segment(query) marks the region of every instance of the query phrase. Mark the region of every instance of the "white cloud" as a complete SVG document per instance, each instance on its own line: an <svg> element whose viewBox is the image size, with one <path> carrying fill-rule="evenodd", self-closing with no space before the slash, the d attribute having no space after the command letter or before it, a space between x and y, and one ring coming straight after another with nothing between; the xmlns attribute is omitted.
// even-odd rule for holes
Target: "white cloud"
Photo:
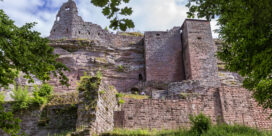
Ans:
<svg viewBox="0 0 272 136"><path fill-rule="evenodd" d="M186 17L186 13L188 10L185 6L187 0L131 0L129 6L133 7L134 12L130 18L135 22L135 28L131 31L163 31L171 28L175 26L181 26L183 22ZM4 2L0 2L0 8L4 10L10 17L11 19L15 20L15 24L20 26L28 22L38 22L34 29L42 33L43 36L48 36L51 28L54 22L57 11L63 3L68 0L4 0ZM76 0L78 7L79 11L79 15L86 21L95 23L101 25L103 28L109 25L109 21L102 14L100 9L92 5L89 0ZM216 29L216 20L211 22L212 29ZM214 37L217 37L217 34L213 34Z"/></svg>

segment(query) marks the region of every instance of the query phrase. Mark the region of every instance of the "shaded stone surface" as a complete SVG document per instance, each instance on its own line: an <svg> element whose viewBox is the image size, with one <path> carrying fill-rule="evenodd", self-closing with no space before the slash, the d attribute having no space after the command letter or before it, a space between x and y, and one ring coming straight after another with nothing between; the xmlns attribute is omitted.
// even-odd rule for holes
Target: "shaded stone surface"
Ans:
<svg viewBox="0 0 272 136"><path fill-rule="evenodd" d="M184 71L182 61L183 63L182 51L181 38L180 27L176 27L168 31L157 31L145 32L144 43L145 41L145 63L146 81L160 81L169 82L180 81L184 80Z"/></svg>

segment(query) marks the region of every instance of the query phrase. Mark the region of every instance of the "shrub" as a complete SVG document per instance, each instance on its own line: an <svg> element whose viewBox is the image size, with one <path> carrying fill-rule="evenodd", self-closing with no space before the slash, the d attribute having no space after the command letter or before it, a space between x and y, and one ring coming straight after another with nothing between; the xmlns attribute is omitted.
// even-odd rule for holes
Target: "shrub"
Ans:
<svg viewBox="0 0 272 136"><path fill-rule="evenodd" d="M192 125L191 130L193 132L197 134L195 135L200 135L208 131L211 127L211 122L210 118L201 113L199 115L195 116L190 115L189 119L190 119Z"/></svg>
<svg viewBox="0 0 272 136"><path fill-rule="evenodd" d="M117 70L115 71L120 72L124 72L125 70L124 66L122 65L118 65Z"/></svg>
<svg viewBox="0 0 272 136"><path fill-rule="evenodd" d="M31 102L31 98L28 92L28 88L26 85L23 89L21 86L18 86L16 89L16 84L12 92L14 93L11 96L12 99L13 97L14 103L12 106L12 109L15 111L23 109L27 109L29 106Z"/></svg>
<svg viewBox="0 0 272 136"><path fill-rule="evenodd" d="M106 93L106 91L105 90L101 90L100 92L99 90L99 94L101 94L101 95Z"/></svg>
<svg viewBox="0 0 272 136"><path fill-rule="evenodd" d="M124 95L121 93L116 93L116 97L118 98L122 98Z"/></svg>
<svg viewBox="0 0 272 136"><path fill-rule="evenodd" d="M1 103L0 105L0 128L2 131L10 136L22 136L25 134L19 134L20 128L20 124L21 120L19 118L15 118L12 112L6 112L3 107Z"/></svg>
<svg viewBox="0 0 272 136"><path fill-rule="evenodd" d="M100 79L102 79L102 75L103 76L101 72L102 71L97 71L96 73L96 77Z"/></svg>
<svg viewBox="0 0 272 136"><path fill-rule="evenodd" d="M51 98L53 91L53 87L48 84L43 84L39 89L36 85L35 90L33 93L33 100L32 100L34 104L42 105L47 103L50 96Z"/></svg>

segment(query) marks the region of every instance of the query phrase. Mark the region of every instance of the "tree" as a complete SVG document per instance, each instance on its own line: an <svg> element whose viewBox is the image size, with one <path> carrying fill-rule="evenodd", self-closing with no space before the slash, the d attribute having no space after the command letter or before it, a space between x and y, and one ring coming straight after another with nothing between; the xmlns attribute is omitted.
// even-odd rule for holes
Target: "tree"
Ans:
<svg viewBox="0 0 272 136"><path fill-rule="evenodd" d="M37 78L43 81L49 80L51 75L52 74L60 79L61 83L67 85L68 80L66 76L65 76L63 72L69 69L62 63L55 61L58 56L53 54L54 49L48 45L49 39L40 37L40 33L36 31L31 30L36 23L28 23L21 27L17 27L11 19L5 14L3 10L0 10L0 87L6 86L14 81L20 71L25 73L25 78L30 80L28 82L33 82L33 74Z"/></svg>
<svg viewBox="0 0 272 136"><path fill-rule="evenodd" d="M132 8L128 7L127 6L123 8L119 8L118 6L119 6L123 3L129 3L130 0L91 0L91 3L98 7L101 7L102 9L102 13L109 19L111 19L109 27L115 30L118 29L125 31L129 28L133 28L135 27L134 23L131 19L125 18L119 19L118 17L119 13L121 16L128 16L132 14L133 12Z"/></svg>
<svg viewBox="0 0 272 136"><path fill-rule="evenodd" d="M272 4L271 0L189 0L187 7L189 7L188 17L196 17L202 18L204 17L208 20L218 18L218 24L220 28L218 30L219 36L224 42L222 49L218 54L219 59L223 60L226 64L226 68L231 71L237 72L244 77L243 86L253 92L253 95L257 102L265 108L269 108L272 109L272 8Z"/></svg>

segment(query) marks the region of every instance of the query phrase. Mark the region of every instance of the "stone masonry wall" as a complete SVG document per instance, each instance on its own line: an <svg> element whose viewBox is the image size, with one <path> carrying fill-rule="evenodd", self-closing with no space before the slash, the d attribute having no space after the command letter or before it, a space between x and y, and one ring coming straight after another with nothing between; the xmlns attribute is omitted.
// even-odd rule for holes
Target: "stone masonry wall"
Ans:
<svg viewBox="0 0 272 136"><path fill-rule="evenodd" d="M272 129L272 119L269 119L269 117L272 113L272 111L270 110L265 110L261 108L263 107L258 106L257 102L252 97L251 92L243 88L239 87L231 87L225 86L220 89L220 94L222 106L222 110L224 117L224 121L229 124L236 124L236 123L245 125L257 128L266 129Z"/></svg>
<svg viewBox="0 0 272 136"><path fill-rule="evenodd" d="M182 31L183 53L185 70L186 80L200 80L205 81L207 85L212 86L220 86L220 83L218 78L218 74L217 61L215 56L216 50L213 39L212 40L212 35L209 21L200 20L196 20L186 19L182 27Z"/></svg>
<svg viewBox="0 0 272 136"><path fill-rule="evenodd" d="M177 27L169 31L163 32L145 32L144 43L145 41L145 58L146 80L149 81L162 81L166 82L177 81L182 81L184 78L184 74L182 60L182 51L181 38L180 29L181 28Z"/></svg>
<svg viewBox="0 0 272 136"><path fill-rule="evenodd" d="M176 96L182 96L178 99L172 100L153 99L139 100L131 99L127 99L125 104L122 106L121 111L115 112L115 121L116 127L131 128L135 129L139 128L152 129L172 129L182 127L188 127L190 124L188 118L190 114L197 114L201 112L205 114L211 118L213 123L224 122L228 124L240 124L262 129L272 129L272 119L269 119L269 116L272 112L271 110L264 110L259 106L257 104L252 97L250 92L245 89L241 87L236 87L224 86L220 88L210 88L205 91L199 91L203 93L190 92L192 93L181 93ZM191 91L187 90L189 92Z"/></svg>
<svg viewBox="0 0 272 136"><path fill-rule="evenodd" d="M44 136L57 134L62 132L75 130L76 126L75 127L77 116L77 105L71 105L67 104L69 105L53 105L47 106L41 109L37 107L30 107L32 108L24 111L20 111L15 113L15 116L21 119L22 121L20 124L21 128L21 132L23 132L30 136ZM6 135L0 132L0 136L6 136Z"/></svg>
<svg viewBox="0 0 272 136"><path fill-rule="evenodd" d="M126 101L122 108L121 112L114 112L118 115L115 115L116 119L116 127L131 128L135 129L139 128L150 129L175 129L181 127L190 127L189 114L198 114L202 112L210 117L214 123L218 122L220 118L220 107L217 99L219 98L218 95L219 94L218 90L214 88L210 88L206 94L191 94L193 95L188 94L184 99L174 100L150 99L140 100L130 99L126 99Z"/></svg>

